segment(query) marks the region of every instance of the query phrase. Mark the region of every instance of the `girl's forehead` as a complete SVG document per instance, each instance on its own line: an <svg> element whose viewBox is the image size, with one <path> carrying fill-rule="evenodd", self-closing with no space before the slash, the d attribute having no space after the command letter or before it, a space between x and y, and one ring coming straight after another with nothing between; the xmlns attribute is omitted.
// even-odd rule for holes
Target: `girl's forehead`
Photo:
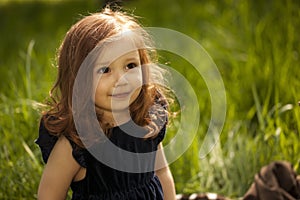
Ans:
<svg viewBox="0 0 300 200"><path fill-rule="evenodd" d="M124 32L122 33L109 38L103 42L102 42L98 45L100 49L99 50L98 58L97 59L97 63L105 64L109 64L118 58L130 52L136 51L139 49L144 48L141 41L142 41L140 36L133 32L129 31L128 32Z"/></svg>

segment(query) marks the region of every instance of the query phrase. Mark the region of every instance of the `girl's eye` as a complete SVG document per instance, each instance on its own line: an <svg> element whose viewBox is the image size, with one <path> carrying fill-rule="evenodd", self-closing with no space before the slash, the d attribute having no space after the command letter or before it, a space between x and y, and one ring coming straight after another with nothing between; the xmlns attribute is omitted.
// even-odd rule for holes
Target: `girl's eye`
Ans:
<svg viewBox="0 0 300 200"><path fill-rule="evenodd" d="M137 67L137 64L133 63L130 63L126 65L126 69L131 69Z"/></svg>
<svg viewBox="0 0 300 200"><path fill-rule="evenodd" d="M103 67L99 69L98 68L97 73L98 73L102 74L110 72L110 71L109 67Z"/></svg>

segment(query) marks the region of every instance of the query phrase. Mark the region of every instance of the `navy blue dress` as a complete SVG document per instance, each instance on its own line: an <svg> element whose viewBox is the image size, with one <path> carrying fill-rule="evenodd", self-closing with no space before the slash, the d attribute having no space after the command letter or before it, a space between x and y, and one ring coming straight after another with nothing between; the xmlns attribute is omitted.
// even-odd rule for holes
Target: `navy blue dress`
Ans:
<svg viewBox="0 0 300 200"><path fill-rule="evenodd" d="M104 164L97 159L86 149L81 149L73 142L69 140L73 149L72 154L74 158L82 167L86 168L86 175L84 179L71 183L71 188L73 192L72 197L73 200L152 200L163 200L163 191L159 180L153 170L140 173L125 172L114 169ZM118 127L114 127L111 132L109 139L112 143L124 150L137 153L155 152L159 143L163 140L165 133L165 125L156 137L151 139L146 139L133 136L125 133L122 127L130 127L132 120ZM41 150L44 162L46 163L51 152L58 138L50 134L41 121L39 132L39 136L36 142L39 146ZM151 169L154 169L155 157L154 155L147 163ZM135 163L138 165L143 163ZM128 162L125 159L124 162Z"/></svg>

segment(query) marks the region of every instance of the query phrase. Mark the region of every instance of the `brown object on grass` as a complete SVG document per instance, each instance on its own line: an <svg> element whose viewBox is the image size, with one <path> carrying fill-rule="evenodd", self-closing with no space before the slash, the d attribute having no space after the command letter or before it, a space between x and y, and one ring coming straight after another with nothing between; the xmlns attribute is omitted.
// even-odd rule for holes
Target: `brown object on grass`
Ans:
<svg viewBox="0 0 300 200"><path fill-rule="evenodd" d="M262 167L259 173L255 175L254 181L253 183L245 195L244 194L243 200L296 200L300 199L300 180L296 173L293 169L291 163L284 161L277 161L269 164L269 165Z"/></svg>

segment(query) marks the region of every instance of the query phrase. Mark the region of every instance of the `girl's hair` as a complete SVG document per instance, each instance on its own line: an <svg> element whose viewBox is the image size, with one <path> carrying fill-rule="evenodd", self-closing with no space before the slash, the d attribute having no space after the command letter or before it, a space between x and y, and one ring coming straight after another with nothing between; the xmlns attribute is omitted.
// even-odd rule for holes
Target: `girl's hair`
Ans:
<svg viewBox="0 0 300 200"><path fill-rule="evenodd" d="M58 77L53 87L50 92L50 96L53 101L50 104L51 108L43 114L43 122L50 133L57 136L64 135L81 147L84 147L82 142L79 137L76 130L72 113L72 95L75 79L79 69L84 60L87 56L96 46L100 42L107 38L117 34L124 29L130 30L137 29L141 29L141 27L137 21L132 17L120 11L113 11L108 8L104 8L102 12L89 15L85 17L72 26L66 35L58 51ZM147 126L151 121L149 114L150 107L157 102L161 104L166 104L162 90L158 84L153 84L149 83L151 78L149 66L148 64L153 61L149 49L138 49L142 66L143 80L143 85L140 93L136 100L130 105L130 113L133 120L138 126ZM109 129L109 125L102 124L101 117L98 119L100 123ZM151 54L155 55L155 51L151 49Z"/></svg>

